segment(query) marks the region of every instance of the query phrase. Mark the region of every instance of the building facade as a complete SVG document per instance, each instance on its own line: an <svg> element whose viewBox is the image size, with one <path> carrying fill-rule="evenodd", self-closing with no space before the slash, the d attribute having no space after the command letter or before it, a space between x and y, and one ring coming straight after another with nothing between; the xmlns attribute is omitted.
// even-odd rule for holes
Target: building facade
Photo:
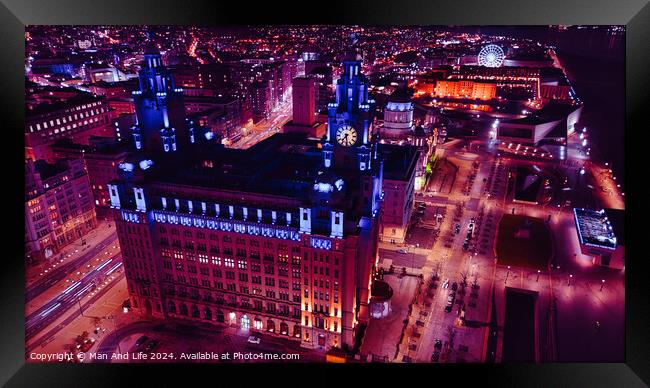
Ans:
<svg viewBox="0 0 650 388"><path fill-rule="evenodd" d="M60 160L54 165L41 160L35 162L27 158L25 168L25 239L26 243L25 250L26 260L28 264L52 258L64 247L70 243L82 237L96 227L96 218L92 195L87 173L81 160L77 159Z"/></svg>
<svg viewBox="0 0 650 388"><path fill-rule="evenodd" d="M338 83L337 101L331 104L328 133L323 143L300 134L277 134L246 150L224 148L211 141L212 136L198 136L197 142L179 142L178 148L167 152L142 149L121 165L121 178L109 184L109 193L121 247L132 305L137 311L159 317L173 317L236 326L242 330L262 331L293 339L310 348L352 347L360 324L368 324L370 288L377 260L379 217L383 195L381 189L383 166L371 134L370 102L367 95L367 81L360 73L360 58L354 57L344 62L347 73Z"/></svg>
<svg viewBox="0 0 650 388"><path fill-rule="evenodd" d="M114 132L111 126L111 111L106 99L83 95L71 98L66 103L42 104L26 111L25 138L25 157L34 160L44 160L53 161L50 146L59 139L69 138L81 144L88 144L88 139L92 136L107 136L112 137Z"/></svg>
<svg viewBox="0 0 650 388"><path fill-rule="evenodd" d="M464 80L451 81L449 80L441 80L436 83L434 94L437 97L465 98L469 99L486 100L490 100L496 98L496 83L486 82L479 82Z"/></svg>

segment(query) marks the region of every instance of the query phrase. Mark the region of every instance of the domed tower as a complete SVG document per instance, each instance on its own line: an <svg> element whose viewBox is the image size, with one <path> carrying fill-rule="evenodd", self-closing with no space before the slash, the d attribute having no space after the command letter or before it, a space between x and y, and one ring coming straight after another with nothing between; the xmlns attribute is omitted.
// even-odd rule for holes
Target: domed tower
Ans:
<svg viewBox="0 0 650 388"><path fill-rule="evenodd" d="M413 127L413 120L414 106L410 99L410 94L402 89L397 89L390 97L384 111L384 115L383 126L381 130L383 138L393 140L400 140L412 135Z"/></svg>

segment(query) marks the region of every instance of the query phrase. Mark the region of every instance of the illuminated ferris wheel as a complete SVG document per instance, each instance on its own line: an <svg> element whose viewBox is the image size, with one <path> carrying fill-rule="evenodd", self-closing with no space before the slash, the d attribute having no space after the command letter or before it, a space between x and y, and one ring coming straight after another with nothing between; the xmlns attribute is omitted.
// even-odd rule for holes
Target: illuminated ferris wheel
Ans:
<svg viewBox="0 0 650 388"><path fill-rule="evenodd" d="M482 66L491 67L499 67L503 64L505 56L503 49L499 45L490 44L483 47L480 51L478 57L478 64Z"/></svg>

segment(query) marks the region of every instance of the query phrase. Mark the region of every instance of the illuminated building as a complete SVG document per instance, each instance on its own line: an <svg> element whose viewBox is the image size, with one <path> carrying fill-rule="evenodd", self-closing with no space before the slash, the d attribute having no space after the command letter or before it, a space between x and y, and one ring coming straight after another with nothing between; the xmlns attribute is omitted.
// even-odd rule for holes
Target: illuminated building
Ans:
<svg viewBox="0 0 650 388"><path fill-rule="evenodd" d="M496 84L497 90L501 96L508 96L512 90L518 91L515 95L521 98L528 98L535 99L539 98L540 92L541 68L513 67L508 67L504 66L500 67L472 66L467 66L462 66L457 70L452 71L449 75L448 80L463 80L484 82Z"/></svg>
<svg viewBox="0 0 650 388"><path fill-rule="evenodd" d="M139 312L159 317L173 317L235 326L244 330L262 331L294 339L307 347L353 346L359 324L368 324L371 279L376 266L383 166L372 137L371 101L367 99L367 79L360 74L360 58L344 59L346 73L337 83L337 101L330 104L328 132L322 142L296 133L276 134L246 150L226 148L214 142L210 132L198 134L195 143L179 140L177 152L141 149L120 165L121 178L108 186L122 252L132 306Z"/></svg>
<svg viewBox="0 0 650 388"><path fill-rule="evenodd" d="M384 179L385 192L396 192L398 188L404 190L395 201L395 206L389 204L388 199L385 207L381 237L382 241L403 243L412 209L413 190L420 190L424 187L425 173L425 168L433 149L431 140L422 126L415 127L413 123L414 105L409 96L403 89L398 89L389 98L384 109L384 120L380 129L382 146L388 144L410 146L419 151L410 153L402 151L399 157L385 157L387 170L391 169L388 160L399 166L395 173L396 177L388 188L389 178ZM387 210L391 206L393 210Z"/></svg>
<svg viewBox="0 0 650 388"><path fill-rule="evenodd" d="M625 254L624 211L617 209L602 209L598 211L579 208L574 208L574 219L575 223L581 250L583 254L591 256L593 264L618 269L623 269L625 265Z"/></svg>
<svg viewBox="0 0 650 388"><path fill-rule="evenodd" d="M137 120L131 131L136 150L142 149L151 152L162 150L166 152L174 152L180 146L184 146L191 141L193 128L187 125L184 109L183 92L182 88L177 88L170 70L163 66L160 52L154 44L148 43L144 53L144 65L139 74L140 90L132 91Z"/></svg>
<svg viewBox="0 0 650 388"><path fill-rule="evenodd" d="M25 252L27 263L33 263L45 259L50 259L66 245L82 237L96 227L96 216L87 173L84 168L83 161L77 159L61 160L54 164L49 164L43 160L33 161L27 158L25 167Z"/></svg>
<svg viewBox="0 0 650 388"><path fill-rule="evenodd" d="M51 104L40 104L26 111L25 138L25 157L35 160L42 159L52 161L52 155L49 146L59 139L69 138L81 144L88 144L88 139L92 136L105 136L112 137L114 133L111 124L111 112L105 99L81 94L64 102L55 102Z"/></svg>
<svg viewBox="0 0 650 388"><path fill-rule="evenodd" d="M269 116L271 109L271 89L268 82L254 82L249 89L249 93L254 122L256 123L265 119Z"/></svg>
<svg viewBox="0 0 650 388"><path fill-rule="evenodd" d="M382 138L398 138L412 133L413 127L413 113L414 107L412 102L405 98L403 99L395 98L392 95L384 110L384 118L381 132L382 134Z"/></svg>
<svg viewBox="0 0 650 388"><path fill-rule="evenodd" d="M442 80L436 83L434 94L437 97L465 98L470 99L488 100L496 98L496 84L487 82L479 82L460 80L456 81Z"/></svg>

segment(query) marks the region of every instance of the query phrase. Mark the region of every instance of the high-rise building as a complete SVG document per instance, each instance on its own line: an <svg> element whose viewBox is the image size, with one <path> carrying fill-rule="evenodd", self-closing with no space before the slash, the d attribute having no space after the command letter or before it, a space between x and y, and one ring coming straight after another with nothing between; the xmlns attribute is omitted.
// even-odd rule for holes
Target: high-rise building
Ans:
<svg viewBox="0 0 650 388"><path fill-rule="evenodd" d="M292 88L292 97L293 117L291 121L287 122L284 126L284 132L293 132L304 133L310 136L321 138L325 133L325 127L324 123L318 123L316 113L316 102L318 90L317 87L317 81L315 77L305 76L294 78Z"/></svg>
<svg viewBox="0 0 650 388"><path fill-rule="evenodd" d="M137 158L124 163L120 179L111 183L109 192L122 252L132 306L139 312L159 317L172 317L235 326L243 330L262 331L300 341L303 346L318 348L353 346L357 329L369 321L370 288L376 266L383 166L371 135L371 102L367 95L368 82L360 73L360 60L354 57L345 61L347 73L338 84L337 102L331 106L328 136L322 142L296 133L277 134L246 150L225 148L207 140L189 150L180 149L175 153L160 153L138 163Z"/></svg>
<svg viewBox="0 0 650 388"><path fill-rule="evenodd" d="M96 216L87 173L82 160L78 159L67 159L61 160L54 164L50 164L43 160L33 161L27 158L25 168L25 248L26 262L30 264L41 260L53 258L64 246L82 237L96 226Z"/></svg>
<svg viewBox="0 0 650 388"><path fill-rule="evenodd" d="M249 89L249 93L254 122L258 122L268 118L271 111L271 96L272 86L267 82L254 82Z"/></svg>
<svg viewBox="0 0 650 388"><path fill-rule="evenodd" d="M310 126L316 122L316 106L315 102L316 98L316 87L314 78L304 77L297 77L292 81L293 115L293 124Z"/></svg>

